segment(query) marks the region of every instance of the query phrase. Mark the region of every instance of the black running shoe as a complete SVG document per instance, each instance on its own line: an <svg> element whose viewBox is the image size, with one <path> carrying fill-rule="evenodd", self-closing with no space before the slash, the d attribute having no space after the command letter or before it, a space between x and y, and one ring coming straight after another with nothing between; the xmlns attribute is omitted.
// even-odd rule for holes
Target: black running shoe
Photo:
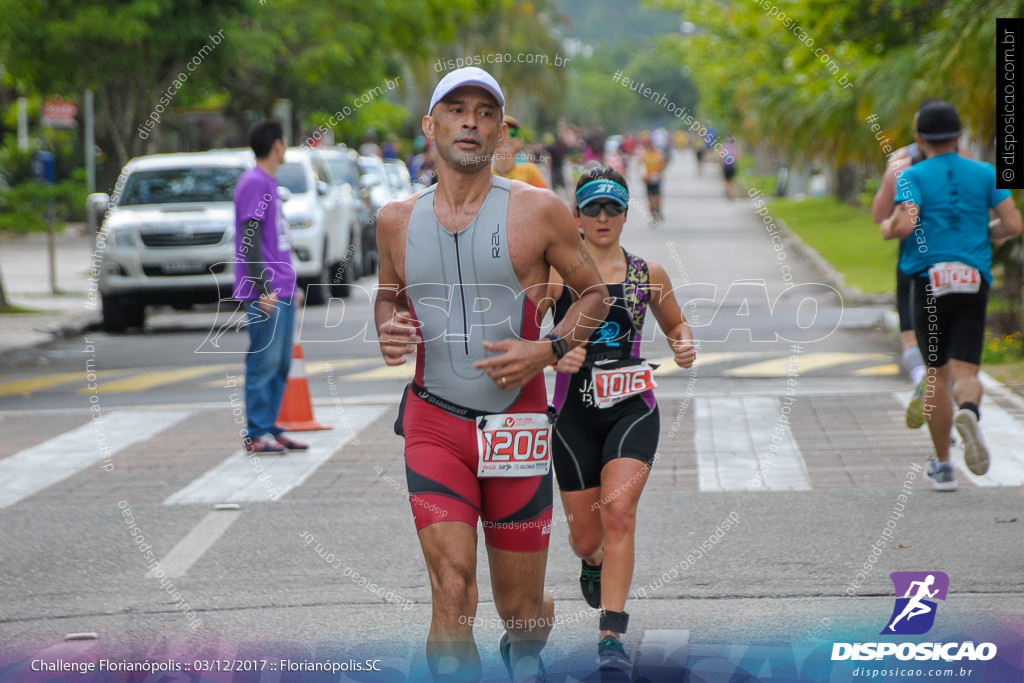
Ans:
<svg viewBox="0 0 1024 683"><path fill-rule="evenodd" d="M632 668L632 663L620 640L610 636L607 636L599 642L598 647L599 670L603 673L611 673L622 674L628 681Z"/></svg>
<svg viewBox="0 0 1024 683"><path fill-rule="evenodd" d="M599 609L601 605L601 573L602 565L592 566L581 560L582 568L580 579L580 583L583 595L588 605L595 609Z"/></svg>

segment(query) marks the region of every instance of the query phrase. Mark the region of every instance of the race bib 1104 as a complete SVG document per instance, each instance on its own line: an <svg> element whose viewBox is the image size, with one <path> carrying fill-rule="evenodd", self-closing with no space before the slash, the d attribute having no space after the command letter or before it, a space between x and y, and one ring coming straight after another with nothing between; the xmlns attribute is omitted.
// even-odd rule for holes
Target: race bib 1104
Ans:
<svg viewBox="0 0 1024 683"><path fill-rule="evenodd" d="M937 297L953 293L978 293L981 283L981 275L978 269L969 266L960 262L944 262L933 265L928 272L932 295Z"/></svg>

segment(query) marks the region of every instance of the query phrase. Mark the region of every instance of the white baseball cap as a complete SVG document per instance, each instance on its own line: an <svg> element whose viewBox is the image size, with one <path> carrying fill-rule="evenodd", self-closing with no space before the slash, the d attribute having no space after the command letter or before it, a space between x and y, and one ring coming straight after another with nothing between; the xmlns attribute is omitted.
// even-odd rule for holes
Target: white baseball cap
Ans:
<svg viewBox="0 0 1024 683"><path fill-rule="evenodd" d="M497 100L503 116L505 100L501 88L495 79L487 72L477 67L467 66L450 72L444 76L436 86L432 96L428 110L429 116L436 104L453 91L464 86L476 86L485 89Z"/></svg>

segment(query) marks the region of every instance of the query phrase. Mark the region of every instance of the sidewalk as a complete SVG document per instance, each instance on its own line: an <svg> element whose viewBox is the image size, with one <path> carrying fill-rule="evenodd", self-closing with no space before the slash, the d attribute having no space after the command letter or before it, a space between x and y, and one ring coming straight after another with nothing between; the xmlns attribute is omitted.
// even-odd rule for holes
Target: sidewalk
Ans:
<svg viewBox="0 0 1024 683"><path fill-rule="evenodd" d="M46 235L41 233L20 234L5 232L0 234L0 274L9 304L36 312L0 315L0 355L19 349L42 345L60 336L76 336L100 319L99 302L88 298L93 241L81 225L71 224L56 237L56 262L58 295L50 292L49 260Z"/></svg>

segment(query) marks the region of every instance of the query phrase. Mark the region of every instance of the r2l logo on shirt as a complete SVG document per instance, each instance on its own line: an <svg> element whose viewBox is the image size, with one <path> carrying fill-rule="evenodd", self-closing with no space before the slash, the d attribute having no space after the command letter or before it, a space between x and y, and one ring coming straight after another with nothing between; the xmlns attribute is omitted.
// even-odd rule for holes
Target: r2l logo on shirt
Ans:
<svg viewBox="0 0 1024 683"><path fill-rule="evenodd" d="M478 418L478 477L521 477L547 474L550 468L550 424L546 413L531 414L507 414L491 415Z"/></svg>

